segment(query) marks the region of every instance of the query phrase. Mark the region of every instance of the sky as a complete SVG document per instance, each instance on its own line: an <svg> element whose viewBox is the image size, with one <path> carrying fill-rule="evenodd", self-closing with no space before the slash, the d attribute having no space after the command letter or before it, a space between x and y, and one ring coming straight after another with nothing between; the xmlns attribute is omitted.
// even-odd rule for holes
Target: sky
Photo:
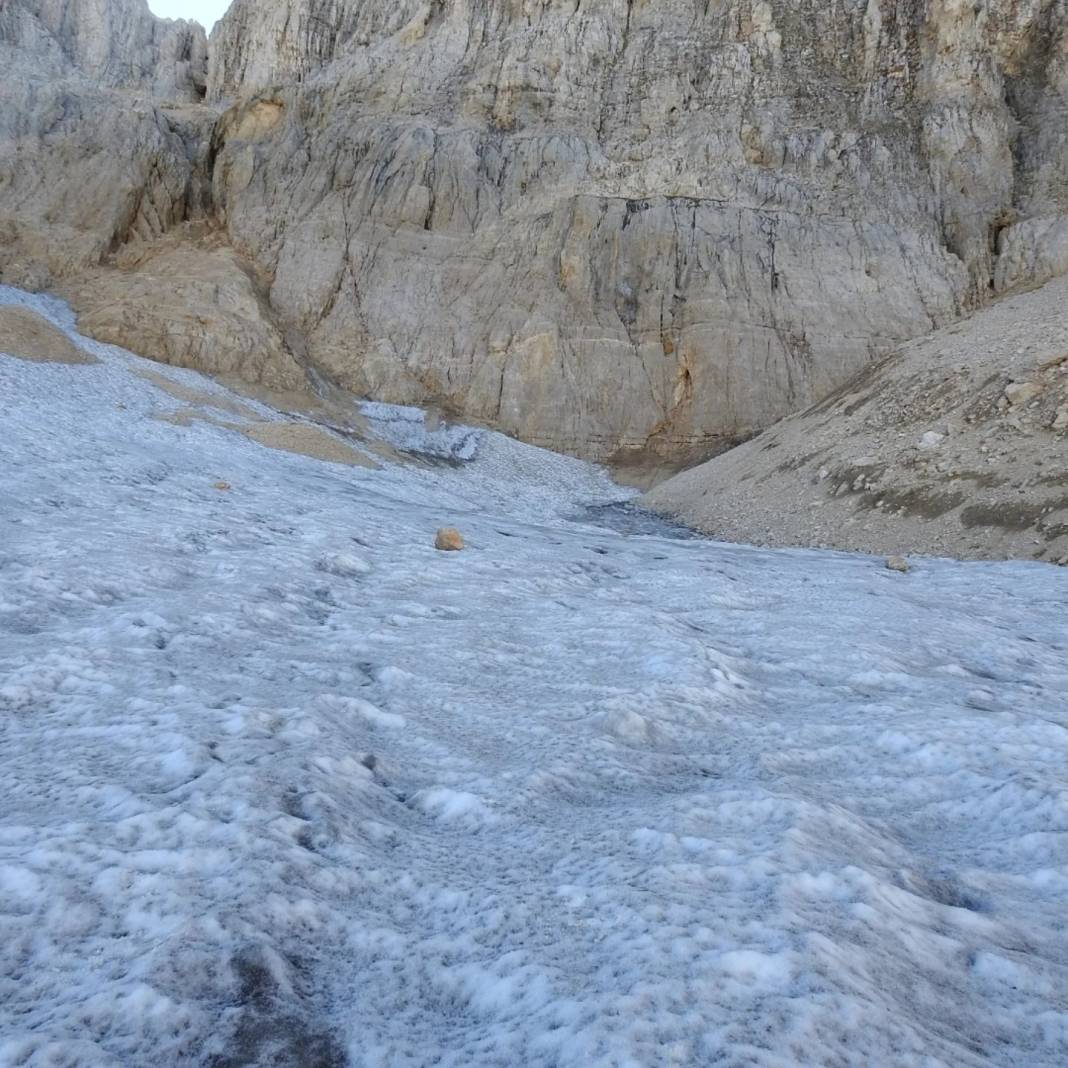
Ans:
<svg viewBox="0 0 1068 1068"><path fill-rule="evenodd" d="M229 5L229 0L149 0L149 6L153 13L159 16L177 19L183 18L198 21L209 33L216 20L224 14Z"/></svg>

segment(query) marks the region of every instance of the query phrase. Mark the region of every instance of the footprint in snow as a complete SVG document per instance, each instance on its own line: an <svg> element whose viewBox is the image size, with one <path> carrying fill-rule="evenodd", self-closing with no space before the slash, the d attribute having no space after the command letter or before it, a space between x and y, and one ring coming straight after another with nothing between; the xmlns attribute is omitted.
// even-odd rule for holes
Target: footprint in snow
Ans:
<svg viewBox="0 0 1068 1068"><path fill-rule="evenodd" d="M315 565L317 570L343 578L356 578L370 573L371 567L366 561L354 554L338 552L325 554L319 558Z"/></svg>

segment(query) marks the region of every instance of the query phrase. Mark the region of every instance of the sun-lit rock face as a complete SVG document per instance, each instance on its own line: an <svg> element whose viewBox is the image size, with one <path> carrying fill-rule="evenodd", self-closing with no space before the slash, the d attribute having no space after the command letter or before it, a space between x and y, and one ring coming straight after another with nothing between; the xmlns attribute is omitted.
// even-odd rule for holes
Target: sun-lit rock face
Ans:
<svg viewBox="0 0 1068 1068"><path fill-rule="evenodd" d="M52 144L34 140L27 156L52 177L47 219L11 245L32 268L47 245L51 274L68 269L51 236L65 226L85 244L76 261L106 258L127 241L149 240L192 216L217 223L263 289L266 305L291 343L344 386L388 401L436 403L534 442L596 458L646 452L677 458L713 451L829 393L878 355L981 304L990 294L1068 270L1068 10L1064 0L911 0L648 2L633 0L398 0L238 0L212 33L206 81L208 108L158 111L132 131L125 116L61 125L78 101L20 102L39 130L57 112L62 133ZM83 185L109 205L84 221ZM27 229L19 214L0 225Z"/></svg>
<svg viewBox="0 0 1068 1068"><path fill-rule="evenodd" d="M1064 208L1066 78L1064 3L772 2L534 2L268 3L239 0L213 34L208 94L236 104L220 127L214 196L234 241L270 270L272 306L306 332L311 355L354 389L401 402L433 398L538 443L596 456L645 445L669 454L737 438L827 393L888 347L948 320L998 288L1068 267Z"/></svg>
<svg viewBox="0 0 1068 1068"><path fill-rule="evenodd" d="M202 99L206 84L207 44L203 29L197 23L157 19L142 0L6 0L0 7L0 192L0 280L39 285L94 264L131 239L149 239L169 229L184 218L192 170L183 138L161 109L162 104L185 108Z"/></svg>
<svg viewBox="0 0 1068 1068"><path fill-rule="evenodd" d="M80 73L103 88L143 89L170 101L201 99L206 89L207 42L203 28L193 21L156 18L142 0L7 0L0 9L0 44L17 49L28 62L23 74L61 78Z"/></svg>

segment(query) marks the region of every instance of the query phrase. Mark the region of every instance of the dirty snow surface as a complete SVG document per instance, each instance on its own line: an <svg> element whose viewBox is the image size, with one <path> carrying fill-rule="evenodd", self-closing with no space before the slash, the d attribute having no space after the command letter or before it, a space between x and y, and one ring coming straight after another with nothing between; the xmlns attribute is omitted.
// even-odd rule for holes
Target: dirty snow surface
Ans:
<svg viewBox="0 0 1068 1068"><path fill-rule="evenodd" d="M217 424L159 420L182 404L135 373L146 364L116 349L91 344L101 363L71 367L0 359L0 1053L2 1065L589 1066L719 1065L1064 1066L1068 1056L1068 572L1044 565L920 562L905 576L868 557L742 548L593 521L620 493L595 469L487 434L455 436L471 462L344 467L267 449ZM27 303L73 331L64 306L3 289L0 301ZM464 531L466 552L436 553L433 533L444 524ZM412 414L370 411L386 428L416 434ZM189 371L157 369L185 387L223 392Z"/></svg>

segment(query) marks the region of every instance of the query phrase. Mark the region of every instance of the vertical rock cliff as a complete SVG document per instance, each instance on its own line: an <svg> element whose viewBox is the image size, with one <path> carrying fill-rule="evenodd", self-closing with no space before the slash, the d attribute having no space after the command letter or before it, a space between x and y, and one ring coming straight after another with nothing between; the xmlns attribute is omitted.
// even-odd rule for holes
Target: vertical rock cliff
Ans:
<svg viewBox="0 0 1068 1068"><path fill-rule="evenodd" d="M156 19L142 0L8 0L0 8L0 61L8 75L0 83L0 280L38 288L60 286L81 314L84 327L102 340L122 343L155 358L290 389L301 386L305 378L270 311L255 272L230 249L215 223L211 195L211 144L219 110L205 106L208 40L197 23Z"/></svg>
<svg viewBox="0 0 1068 1068"><path fill-rule="evenodd" d="M202 99L206 87L207 41L198 24L156 19L143 0L6 0L0 8L0 58L6 74L0 82L0 267L5 281L40 284L95 264L133 237L157 237L181 220L192 168L185 144L161 105L182 106Z"/></svg>
<svg viewBox="0 0 1068 1068"><path fill-rule="evenodd" d="M648 450L671 459L716 450L825 395L882 353L969 310L1001 290L1068 270L1068 10L1065 0L791 0L429 0L237 0L212 35L205 82L210 120L169 121L158 137L183 143L182 153L140 153L189 163L185 172L152 166L143 182L152 221L115 224L100 251L105 260L129 236L153 238L198 203L248 269L289 343L352 390L393 401L435 402L538 443L600 459ZM201 83L174 59L200 52L157 44L157 68L107 58L86 44L79 69L103 85L121 69L134 85L197 94ZM68 145L94 136L78 127L39 149L43 165L63 173ZM50 213L66 226L72 206L60 203ZM56 26L36 2L36 23Z"/></svg>

